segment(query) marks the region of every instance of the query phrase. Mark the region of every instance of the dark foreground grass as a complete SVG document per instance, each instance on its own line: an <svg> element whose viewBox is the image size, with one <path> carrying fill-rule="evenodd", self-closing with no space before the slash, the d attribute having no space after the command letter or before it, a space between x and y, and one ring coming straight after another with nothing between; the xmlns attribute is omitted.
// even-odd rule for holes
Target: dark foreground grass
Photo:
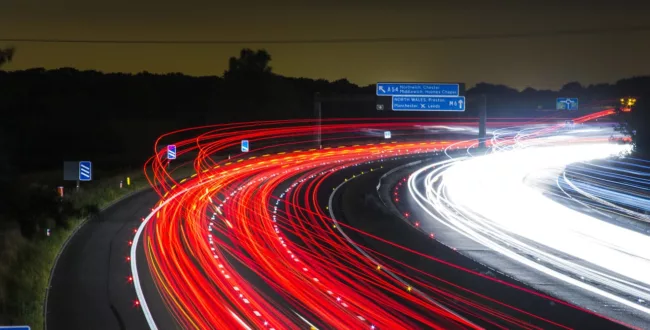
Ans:
<svg viewBox="0 0 650 330"><path fill-rule="evenodd" d="M119 199L133 193L150 187L143 173L140 171L83 184L79 192L69 193L69 197L75 208L80 211L79 216L68 220L66 228L57 227L52 230L50 237L43 237L29 240L23 237L18 228L6 228L0 232L0 325L29 325L33 329L42 329L44 322L44 302L51 270L58 254L66 241L75 231L82 224L92 215L87 206L92 205L100 210L105 208ZM174 178L187 177L193 173L191 168L184 168L174 173ZM131 177L131 186L126 186L126 177ZM122 189L118 186L121 180L124 184Z"/></svg>

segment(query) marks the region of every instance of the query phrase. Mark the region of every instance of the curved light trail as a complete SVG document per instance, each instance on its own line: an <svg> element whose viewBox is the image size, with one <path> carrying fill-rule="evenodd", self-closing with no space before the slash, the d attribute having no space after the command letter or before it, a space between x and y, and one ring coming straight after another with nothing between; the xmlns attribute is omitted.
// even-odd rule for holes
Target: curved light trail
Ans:
<svg viewBox="0 0 650 330"><path fill-rule="evenodd" d="M631 145L608 143L610 131L595 128L578 131L564 131L556 126L543 125L535 127L512 127L495 130L492 141L492 152L482 157L459 157L421 167L410 176L408 181L409 193L415 203L428 214L430 220L439 223L504 256L542 273L625 306L650 317L650 307L646 304L650 297L650 239L645 230L634 229L611 220L616 215L647 222L650 205L647 190L648 167L620 160L605 160L626 155L631 151ZM567 204L567 200L584 207L583 209ZM601 165L603 163L618 163L619 167Z"/></svg>
<svg viewBox="0 0 650 330"><path fill-rule="evenodd" d="M417 270L407 265L394 266L389 257L349 240L340 230L353 231L358 235L369 235L332 219L327 202L333 188L346 178L341 173L354 172L361 176L370 171L382 170L385 162L406 157L430 155L450 147L466 149L476 145L475 141L428 140L417 125L455 126L451 123L398 120L386 124L378 120L352 119L345 122L325 121L321 130L327 133L324 143L335 146L321 149L308 148L315 130L310 121L281 121L231 124L188 129L161 137L155 147L156 154L146 165L152 185L161 196L161 201L136 231L131 254L133 276L139 301L151 328L159 327L147 304L147 298L141 287L138 263L145 262L164 304L180 327L202 329L250 328L269 329L331 328L348 329L385 329L524 328L567 327L480 293L453 284L433 274L413 275L405 269ZM172 178L173 167L166 162L163 142L185 134L193 137L175 141L178 157L191 162L196 172L192 177L175 182ZM400 142L378 141L360 133L363 129L382 130L390 129ZM242 154L234 150L242 139L249 140L254 153ZM439 264L480 276L472 271L425 255L420 255ZM562 304L566 303L520 287L522 291ZM491 124L496 128L518 125L511 121ZM459 122L457 127L469 127L472 122ZM338 145L338 141L356 141L352 144ZM510 288L519 288L512 284L498 282ZM407 253L416 252L393 244ZM144 252L138 255L139 246Z"/></svg>

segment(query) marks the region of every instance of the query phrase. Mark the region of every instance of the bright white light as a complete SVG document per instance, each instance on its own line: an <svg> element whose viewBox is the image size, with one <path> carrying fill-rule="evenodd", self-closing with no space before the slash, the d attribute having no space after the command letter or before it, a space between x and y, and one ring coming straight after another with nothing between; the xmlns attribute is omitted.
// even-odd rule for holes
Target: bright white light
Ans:
<svg viewBox="0 0 650 330"><path fill-rule="evenodd" d="M425 167L417 171L410 177L408 186L412 197L432 218L476 241L514 260L573 285L577 286L649 314L649 309L567 275L572 274L592 282L598 282L619 292L646 299L650 296L650 237L603 221L569 208L545 196L541 190L527 183L540 178L558 176L567 164L590 161L628 153L631 147L627 145L600 143L557 145L558 139L536 138L516 142L509 148L481 157L450 160ZM427 173L424 177L424 191L419 190L417 184L423 173ZM553 250L562 252L572 258L566 259L558 256ZM537 243L532 245L517 238L522 237ZM562 272L548 268L549 263ZM530 259L520 253L534 256Z"/></svg>
<svg viewBox="0 0 650 330"><path fill-rule="evenodd" d="M625 146L613 144L586 145L530 148L475 158L456 164L444 173L443 178L450 201L459 206L473 211L488 219L492 224L502 229L530 239L644 283L650 284L650 237L594 218L563 206L523 183L527 175L541 170L562 167L571 163L610 157L624 151Z"/></svg>

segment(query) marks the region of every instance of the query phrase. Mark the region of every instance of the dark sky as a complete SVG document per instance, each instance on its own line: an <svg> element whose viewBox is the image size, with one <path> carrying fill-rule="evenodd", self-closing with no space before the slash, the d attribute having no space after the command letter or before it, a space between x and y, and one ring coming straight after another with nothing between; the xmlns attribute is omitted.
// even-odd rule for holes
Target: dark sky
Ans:
<svg viewBox="0 0 650 330"><path fill-rule="evenodd" d="M339 0L319 1L280 1L242 0L231 3L215 0L2 0L0 6L0 38L127 39L217 39L222 40L408 37L464 34L530 32L614 27L650 24L650 1L644 0L488 1ZM11 70L37 67L56 68L65 66L114 72L181 72L192 75L222 75L230 56L236 55L241 47L266 48L272 54L274 71L281 74L333 80L346 77L351 81L363 85L381 81L461 81L471 85L481 81L507 84L514 87L557 88L569 81L578 80L584 83L611 82L623 77L650 74L650 32L639 32L627 35L618 34L542 37L524 39L435 41L429 42L359 44L211 45L38 44L14 42L17 52L13 63L5 67Z"/></svg>

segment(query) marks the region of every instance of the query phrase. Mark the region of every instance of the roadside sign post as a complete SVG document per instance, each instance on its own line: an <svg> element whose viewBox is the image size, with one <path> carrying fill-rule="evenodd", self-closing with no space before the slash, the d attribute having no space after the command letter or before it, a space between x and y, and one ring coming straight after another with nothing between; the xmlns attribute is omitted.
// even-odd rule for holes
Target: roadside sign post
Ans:
<svg viewBox="0 0 650 330"><path fill-rule="evenodd" d="M92 162L90 161L80 161L79 164L79 171L78 176L77 185L76 189L78 190L80 186L80 182L83 181L91 181L92 179Z"/></svg>
<svg viewBox="0 0 650 330"><path fill-rule="evenodd" d="M167 148L167 168L169 168L171 163L171 160L175 160L177 156L176 151L176 145L168 145Z"/></svg>
<svg viewBox="0 0 650 330"><path fill-rule="evenodd" d="M167 159L170 160L175 160L177 156L176 150L176 146L174 145L168 145L167 148Z"/></svg>
<svg viewBox="0 0 650 330"><path fill-rule="evenodd" d="M249 152L250 148L249 147L249 141L247 140L241 140L241 152Z"/></svg>
<svg viewBox="0 0 650 330"><path fill-rule="evenodd" d="M389 131L385 131L384 134L384 138L387 139L391 139L391 132Z"/></svg>

